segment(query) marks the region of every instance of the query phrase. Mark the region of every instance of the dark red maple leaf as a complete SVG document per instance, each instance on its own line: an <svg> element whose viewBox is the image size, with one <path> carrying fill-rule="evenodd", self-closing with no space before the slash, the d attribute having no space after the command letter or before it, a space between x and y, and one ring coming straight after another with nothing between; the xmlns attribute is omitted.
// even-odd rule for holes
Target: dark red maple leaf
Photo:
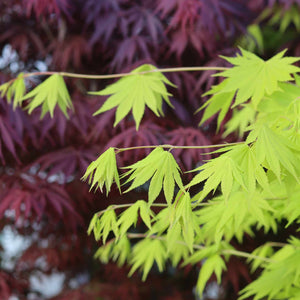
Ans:
<svg viewBox="0 0 300 300"><path fill-rule="evenodd" d="M3 175L0 179L6 181L7 185L2 191L0 205L0 216L3 216L7 210L12 210L14 213L14 218L15 222L20 221L22 222L27 219L33 219L40 221L43 217L47 217L48 221L52 223L63 222L67 228L75 230L77 226L82 224L82 218L76 210L71 198L62 185L54 182L50 183L36 176L24 173L20 173L19 176L13 176Z"/></svg>

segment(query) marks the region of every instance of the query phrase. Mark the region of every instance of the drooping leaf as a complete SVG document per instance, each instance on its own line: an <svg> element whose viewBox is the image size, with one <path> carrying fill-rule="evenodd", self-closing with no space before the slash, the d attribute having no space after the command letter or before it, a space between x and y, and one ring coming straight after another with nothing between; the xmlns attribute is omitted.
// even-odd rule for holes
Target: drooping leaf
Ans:
<svg viewBox="0 0 300 300"><path fill-rule="evenodd" d="M227 200L234 187L234 185L238 184L244 187L243 178L242 173L239 166L236 162L228 153L224 153L218 157L210 160L203 165L189 172L192 172L199 171L199 172L186 187L190 187L201 182L205 181L204 187L202 191L200 196L199 201L203 200L211 191L215 192L220 183L221 185L221 190L225 198Z"/></svg>
<svg viewBox="0 0 300 300"><path fill-rule="evenodd" d="M99 187L102 193L104 184L106 189L107 196L114 181L116 183L119 190L120 190L120 183L119 176L117 168L114 148L110 148L100 155L98 159L92 162L88 167L85 173L82 178L83 181L89 178L88 184L91 184L91 189L94 187Z"/></svg>
<svg viewBox="0 0 300 300"><path fill-rule="evenodd" d="M15 108L18 106L22 103L22 99L26 91L26 88L24 80L24 73L20 73L17 77L12 83L10 82L5 83L0 86L1 97L7 96L6 97L9 103L13 100L13 108Z"/></svg>
<svg viewBox="0 0 300 300"><path fill-rule="evenodd" d="M262 123L257 123L249 134L246 141L248 143L252 143L255 141L256 158L257 162L272 171L280 181L283 174L282 169L286 170L298 181L298 175L296 171L298 169L299 161L299 149L296 149L286 138Z"/></svg>
<svg viewBox="0 0 300 300"><path fill-rule="evenodd" d="M260 277L251 283L244 289L241 292L241 297L238 299L247 299L251 296L258 300L267 297L270 299L291 299L295 291L299 290L300 278L300 268L299 264L300 256L300 249L298 244L296 248L294 245L287 245L276 252L271 258L272 262L267 265Z"/></svg>
<svg viewBox="0 0 300 300"><path fill-rule="evenodd" d="M143 273L142 280L145 281L148 274L155 261L157 265L159 270L159 271L163 271L166 258L166 250L164 245L162 241L155 239L146 238L135 245L133 249L131 261L132 267L129 273L130 277L139 267Z"/></svg>
<svg viewBox="0 0 300 300"><path fill-rule="evenodd" d="M149 201L151 203L156 199L160 192L163 187L166 200L169 204L171 202L174 194L175 181L179 188L183 190L183 186L179 171L180 171L179 167L176 162L171 153L168 151L163 150L163 148L159 147L154 150L145 158L132 165L124 168L130 170L123 175L124 177L128 176L126 183L133 181L130 187L125 191L127 192L134 189L139 186L143 185L145 183L151 178L148 195Z"/></svg>
<svg viewBox="0 0 300 300"><path fill-rule="evenodd" d="M171 107L172 105L169 99L170 93L168 93L165 84L174 86L162 73L158 72L154 66L150 65L142 65L131 72L132 75L129 75L122 78L115 83L110 85L103 90L98 92L89 92L93 95L111 95L102 106L94 115L96 115L109 110L115 107L117 107L114 127L132 110L133 115L136 125L136 129L138 129L145 110L146 106L154 112L156 116L163 116L162 104L164 99Z"/></svg>
<svg viewBox="0 0 300 300"><path fill-rule="evenodd" d="M222 271L227 269L224 261L223 260L220 256L215 254L207 259L201 267L198 279L196 286L196 291L201 295L202 295L206 284L209 279L213 273L215 273L217 278L217 282L220 284L221 283L221 279Z"/></svg>
<svg viewBox="0 0 300 300"><path fill-rule="evenodd" d="M62 76L58 74L54 74L49 77L43 82L36 87L22 98L22 101L28 99L33 98L27 106L29 114L36 108L39 106L42 106L41 118L43 118L46 113L49 112L51 117L53 117L54 110L57 104L61 110L68 119L67 109L69 108L74 109L71 101L70 96Z"/></svg>

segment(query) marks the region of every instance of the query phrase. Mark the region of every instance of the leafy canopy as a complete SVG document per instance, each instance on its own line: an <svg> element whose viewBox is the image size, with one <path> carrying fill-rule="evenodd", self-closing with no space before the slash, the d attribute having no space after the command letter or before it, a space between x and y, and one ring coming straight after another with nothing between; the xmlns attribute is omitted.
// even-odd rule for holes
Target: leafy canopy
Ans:
<svg viewBox="0 0 300 300"><path fill-rule="evenodd" d="M240 299L251 297L255 299L298 299L300 284L300 240L292 236L284 243L266 242L250 253L236 250L237 243L242 243L245 235L254 236L255 230L272 231L275 235L284 220L287 227L298 229L300 221L300 183L300 77L296 74L300 69L292 64L300 58L284 57L285 50L266 61L241 48L241 53L232 58L224 58L234 66L216 75L226 78L205 94L212 96L200 109L204 109L201 124L218 113L217 125L219 129L229 109L234 110L231 119L225 126L225 135L237 132L242 142L218 145L222 147L211 153L213 158L200 164L195 164L192 173L197 172L190 181L182 179L182 173L172 153L172 149L187 147L167 145L147 147L155 149L143 159L118 170L116 154L138 148L109 148L90 164L82 178L88 181L92 188L103 190L104 185L108 196L114 182L121 194L140 189L147 190L148 199L140 199L132 203L113 205L95 214L90 223L88 234L93 233L96 240L104 243L94 255L104 263L111 259L121 265L125 263L132 265L129 276L137 270L142 270L142 279L145 281L154 263L161 272L169 261L174 266L192 264L201 266L196 287L197 293L202 294L209 279L214 273L220 283L231 255L246 257L253 271L262 269L261 275L241 291ZM158 116L163 115L163 99L171 106L165 84L172 85L154 66L145 65L136 69L102 91L93 93L97 95L111 95L95 114L101 113L116 107L115 126L132 110L137 130L147 106ZM14 81L0 86L1 92L7 95L9 102L14 96L14 106L32 98L27 107L30 113L41 104L43 117L47 111L53 115L56 104L67 114L66 110L72 106L62 75L54 74L24 96L24 79L21 75ZM190 144L191 149L195 150L204 147ZM165 197L155 202L162 190ZM144 225L135 229L140 219ZM123 193L120 186L125 186Z"/></svg>

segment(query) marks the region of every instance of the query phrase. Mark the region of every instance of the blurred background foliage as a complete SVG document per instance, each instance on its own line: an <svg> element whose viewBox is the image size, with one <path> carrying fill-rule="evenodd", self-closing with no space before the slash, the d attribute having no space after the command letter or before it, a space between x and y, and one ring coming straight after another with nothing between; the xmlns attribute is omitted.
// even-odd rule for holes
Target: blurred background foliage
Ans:
<svg viewBox="0 0 300 300"><path fill-rule="evenodd" d="M164 106L165 118L158 118L148 110L137 133L132 119L128 117L113 128L113 110L92 118L93 113L101 106L105 98L87 96L86 91L101 89L113 81L66 79L75 110L69 112L69 120L57 109L51 119L49 115L40 121L40 111L36 110L30 115L18 108L14 109L4 98L0 102L0 244L1 248L0 299L171 299L194 299L193 289L199 268L187 266L183 269L168 268L162 275L154 269L145 283L141 283L139 274L127 279L128 268L119 269L115 264L102 265L92 257L98 246L85 232L93 214L113 203L126 203L145 198L144 190L132 192L120 197L117 190L112 191L108 200L104 194L88 192L88 185L80 180L90 162L110 146L123 147L156 144L195 145L206 145L223 142L224 124L216 135L216 120L213 116L199 128L200 113L193 115L205 100L200 96L219 80L210 72L170 73L166 75L178 88L170 90L175 111ZM144 63L149 63L158 67L203 66L227 66L227 62L221 59L219 55L231 56L238 52L237 45L267 58L287 47L289 56L300 56L300 0L139 0L20 0L1 0L0 5L0 83L6 82L21 72L63 71L91 74L109 74L129 71ZM222 280L222 286L216 287L213 277L205 295L205 299L236 299L236 292L252 279L244 262L232 257ZM203 160L209 158L209 153L192 150L174 150L174 155L183 170L190 170ZM140 149L119 155L118 165L124 166L145 156L146 150ZM262 233L257 233L256 240L246 236L243 244L239 246L241 250L254 249L258 240L264 238ZM35 77L25 82L29 89L47 77ZM226 137L227 142L236 141L240 138L233 134ZM225 122L230 120L231 112L225 117Z"/></svg>

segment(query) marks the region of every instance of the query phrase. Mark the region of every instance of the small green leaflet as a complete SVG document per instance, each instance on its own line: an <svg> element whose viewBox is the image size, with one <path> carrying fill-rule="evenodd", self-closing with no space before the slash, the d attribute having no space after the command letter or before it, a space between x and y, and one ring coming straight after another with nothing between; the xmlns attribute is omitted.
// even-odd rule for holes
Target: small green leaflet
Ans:
<svg viewBox="0 0 300 300"><path fill-rule="evenodd" d="M120 79L116 82L97 92L89 92L89 94L96 95L111 95L105 102L101 108L93 114L96 115L117 107L114 126L115 126L132 110L133 115L136 125L136 129L138 130L146 106L152 110L156 116L163 116L163 112L162 108L163 100L170 106L173 107L169 99L170 93L168 93L165 84L175 87L162 73L158 72L156 67L149 64L145 64L132 71L131 74Z"/></svg>
<svg viewBox="0 0 300 300"><path fill-rule="evenodd" d="M11 81L3 84L0 87L1 97L7 96L6 97L8 102L10 103L13 98L13 107L14 109L22 103L22 99L26 91L26 88L24 80L24 73L20 73L15 80L11 83Z"/></svg>
<svg viewBox="0 0 300 300"><path fill-rule="evenodd" d="M33 98L27 106L29 114L36 108L41 105L42 107L41 118L43 118L46 113L49 112L51 117L53 117L54 110L57 104L61 110L68 119L67 109L69 108L74 109L71 101L70 96L62 76L58 74L54 74L49 77L43 82L36 87L22 98L22 101L28 99Z"/></svg>
<svg viewBox="0 0 300 300"><path fill-rule="evenodd" d="M213 95L209 100L204 103L196 112L205 108L201 121L198 126L200 126L206 121L214 115L219 112L218 118L217 121L217 131L219 130L221 123L223 120L225 116L228 111L235 93L235 91L226 92L226 93L222 92L226 84L225 80L218 85L217 86L213 86L211 90L204 94L203 96L209 95Z"/></svg>
<svg viewBox="0 0 300 300"><path fill-rule="evenodd" d="M257 248L251 253L252 257L251 257L247 260L248 262L252 260L251 272L253 272L259 267L264 267L262 266L266 265L266 261L260 258L270 258L274 253L274 251L271 245L267 243L266 244L261 246Z"/></svg>
<svg viewBox="0 0 300 300"><path fill-rule="evenodd" d="M248 143L252 143L255 141L256 154L256 158L257 162L273 172L276 176L280 182L283 171L282 173L282 168L286 170L298 181L298 175L296 171L299 167L299 151L300 150L296 151L290 141L283 136L262 123L256 123L252 130L248 136L246 142Z"/></svg>
<svg viewBox="0 0 300 300"><path fill-rule="evenodd" d="M286 50L279 53L270 59L266 61L263 60L254 54L245 50L240 47L241 54L231 58L221 56L230 63L235 66L214 76L221 76L226 77L226 84L221 92L226 92L237 91L234 107L251 99L251 101L254 105L255 108L265 95L270 95L274 92L279 89L278 84L280 82L289 81L293 80L292 74L300 71L300 68L292 65L293 63L298 62L300 58L292 57L283 57L286 51Z"/></svg>
<svg viewBox="0 0 300 300"><path fill-rule="evenodd" d="M114 210L113 207L109 206L106 211L103 212L101 216L98 216L98 214L95 214L90 223L88 230L88 234L89 234L93 231L95 238L96 241L98 241L102 238L103 243L105 243L107 238L110 231L113 231L116 237L119 237L119 229L117 223L117 218Z"/></svg>
<svg viewBox="0 0 300 300"><path fill-rule="evenodd" d="M170 228L177 224L181 226L181 233L183 240L187 245L190 251L193 252L193 246L195 238L195 234L201 235L200 228L195 215L192 211L190 193L186 192L179 191L179 192L173 204L174 210L175 211L173 221L171 225L168 230L168 235ZM169 250L169 243L167 243L168 249Z"/></svg>
<svg viewBox="0 0 300 300"><path fill-rule="evenodd" d="M139 267L143 272L142 280L145 281L150 270L154 262L157 264L159 271L163 271L165 262L167 258L165 246L163 242L157 239L146 238L139 242L134 246L131 261L132 267L129 273L130 277Z"/></svg>
<svg viewBox="0 0 300 300"><path fill-rule="evenodd" d="M225 137L234 132L238 133L239 138L242 138L245 133L248 129L247 127L251 124L253 124L255 120L256 112L252 107L250 104L244 104L242 108L241 109L237 109L237 108L233 109L233 114L229 121L224 125L226 129L223 135Z"/></svg>
<svg viewBox="0 0 300 300"><path fill-rule="evenodd" d="M107 196L114 180L120 192L120 183L119 176L117 168L115 153L114 148L110 148L100 155L98 159L92 162L88 167L85 173L82 178L83 181L89 178L88 184L91 184L91 189L94 187L99 187L102 193L104 184L106 188L106 194Z"/></svg>
<svg viewBox="0 0 300 300"><path fill-rule="evenodd" d="M115 238L104 245L100 247L99 247L94 256L95 259L99 259L102 263L108 263L111 258L114 262L117 262L117 264L120 268L127 261L131 254L131 247L130 242L127 237L126 235L117 240Z"/></svg>
<svg viewBox="0 0 300 300"><path fill-rule="evenodd" d="M210 160L203 165L189 172L200 171L192 180L186 187L187 188L205 181L204 187L201 193L199 201L203 200L211 191L215 192L220 183L221 185L221 190L226 200L232 191L235 182L244 187L243 178L242 173L238 165L235 160L226 153L224 153L218 157Z"/></svg>
<svg viewBox="0 0 300 300"><path fill-rule="evenodd" d="M220 255L215 254L207 259L201 267L199 274L198 279L196 286L196 290L199 295L202 295L206 285L207 281L209 280L213 273L215 273L217 278L217 282L220 284L221 283L221 279L222 271L227 269L224 261L223 260Z"/></svg>
<svg viewBox="0 0 300 300"><path fill-rule="evenodd" d="M138 200L138 201L128 208L123 212L118 220L118 223L117 223L120 228L120 235L123 236L128 230L132 225L136 226L136 224L138 216L138 210L140 210L140 215L143 221L148 228L151 229L151 219L154 215L153 213L146 202L142 200Z"/></svg>
<svg viewBox="0 0 300 300"><path fill-rule="evenodd" d="M171 203L174 193L175 185L175 181L180 189L184 190L182 181L180 175L180 169L173 156L169 151L165 151L162 147L158 147L151 152L147 157L130 166L124 168L131 169L122 176L124 177L129 176L125 184L131 181L133 181L130 187L125 191L127 192L136 188L137 187L142 185L152 178L150 183L148 195L150 205L157 198L162 188L163 188L165 197L167 202Z"/></svg>

